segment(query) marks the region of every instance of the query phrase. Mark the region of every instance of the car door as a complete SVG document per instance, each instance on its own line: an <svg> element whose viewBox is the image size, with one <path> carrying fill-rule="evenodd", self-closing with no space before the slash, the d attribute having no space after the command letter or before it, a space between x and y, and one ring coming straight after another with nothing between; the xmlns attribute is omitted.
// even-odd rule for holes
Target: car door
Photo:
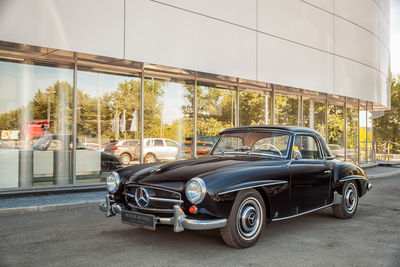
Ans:
<svg viewBox="0 0 400 267"><path fill-rule="evenodd" d="M167 149L164 143L164 140L162 139L154 139L154 152L158 160L159 159L166 159L167 157Z"/></svg>
<svg viewBox="0 0 400 267"><path fill-rule="evenodd" d="M291 187L290 197L294 215L295 214L304 212L327 205L329 197L331 178L331 171L329 166L324 159L319 142L317 137L311 134L296 134L294 139L293 148L294 153L297 149L302 155L301 159L293 160L290 166L290 179Z"/></svg>

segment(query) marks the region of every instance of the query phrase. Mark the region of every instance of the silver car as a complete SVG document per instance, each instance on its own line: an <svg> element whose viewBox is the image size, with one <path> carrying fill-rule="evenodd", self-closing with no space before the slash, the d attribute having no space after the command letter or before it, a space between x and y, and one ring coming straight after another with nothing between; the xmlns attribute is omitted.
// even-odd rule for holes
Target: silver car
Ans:
<svg viewBox="0 0 400 267"><path fill-rule="evenodd" d="M144 141L143 153L143 157L144 163L148 163L155 162L159 160L176 160L178 157L180 149L180 145L176 142L172 140L163 138L145 138ZM138 145L135 152L135 158L139 158L140 146Z"/></svg>
<svg viewBox="0 0 400 267"><path fill-rule="evenodd" d="M122 140L109 143L104 149L104 152L111 154L120 158L122 163L127 166L135 158L136 148L139 143L139 140L133 139L129 139L131 140Z"/></svg>

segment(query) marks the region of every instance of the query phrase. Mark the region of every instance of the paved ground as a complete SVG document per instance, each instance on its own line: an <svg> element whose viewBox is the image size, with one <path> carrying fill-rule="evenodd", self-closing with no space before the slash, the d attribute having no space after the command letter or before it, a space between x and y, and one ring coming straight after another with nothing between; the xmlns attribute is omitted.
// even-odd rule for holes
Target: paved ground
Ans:
<svg viewBox="0 0 400 267"><path fill-rule="evenodd" d="M128 266L169 266L174 265L189 266L196 265L209 266L264 266L268 265L291 266L400 266L400 176L372 180L374 189L361 200L357 215L351 220L342 220L334 218L330 209L293 219L279 222L268 225L260 241L255 247L244 250L233 249L226 246L221 239L218 231L210 231L173 233L170 227L159 227L155 232L121 224L119 217L106 218L98 210L97 205L88 204L79 208L71 208L28 214L0 216L0 266L7 266L103 266L107 265Z"/></svg>

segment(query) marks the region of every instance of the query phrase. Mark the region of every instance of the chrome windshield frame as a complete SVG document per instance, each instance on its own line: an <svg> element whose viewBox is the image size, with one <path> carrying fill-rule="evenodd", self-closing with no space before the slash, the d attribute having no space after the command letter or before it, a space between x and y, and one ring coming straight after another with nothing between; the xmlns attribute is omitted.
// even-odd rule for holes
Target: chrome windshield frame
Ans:
<svg viewBox="0 0 400 267"><path fill-rule="evenodd" d="M214 151L221 139L225 134L220 134L220 136L209 154L211 156L215 156L227 154L250 155L258 155L267 157L271 157L283 159L288 159L289 155L291 155L293 140L294 133L290 131L281 130L277 129L272 130L268 129L264 130L263 128L263 130L255 131L237 131L238 134L239 133L248 132L246 133L257 132L273 133L277 132L285 134L287 134L289 137L287 149L285 155L275 155L260 153L255 152L231 151L219 152L215 153ZM226 133L229 134L236 133L235 131L231 131L233 132Z"/></svg>

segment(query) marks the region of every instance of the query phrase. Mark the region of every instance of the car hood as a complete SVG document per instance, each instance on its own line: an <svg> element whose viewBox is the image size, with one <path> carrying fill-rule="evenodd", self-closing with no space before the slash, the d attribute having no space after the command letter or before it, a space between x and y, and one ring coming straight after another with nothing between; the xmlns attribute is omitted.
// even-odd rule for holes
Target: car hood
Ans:
<svg viewBox="0 0 400 267"><path fill-rule="evenodd" d="M153 185L170 188L170 189L179 190L183 189L185 183L190 179L194 177L200 177L202 178L224 172L249 168L279 165L282 165L283 159L247 156L214 156L195 159L182 160L169 163L146 164L129 167L121 170L125 176L127 183L134 183L146 185Z"/></svg>

